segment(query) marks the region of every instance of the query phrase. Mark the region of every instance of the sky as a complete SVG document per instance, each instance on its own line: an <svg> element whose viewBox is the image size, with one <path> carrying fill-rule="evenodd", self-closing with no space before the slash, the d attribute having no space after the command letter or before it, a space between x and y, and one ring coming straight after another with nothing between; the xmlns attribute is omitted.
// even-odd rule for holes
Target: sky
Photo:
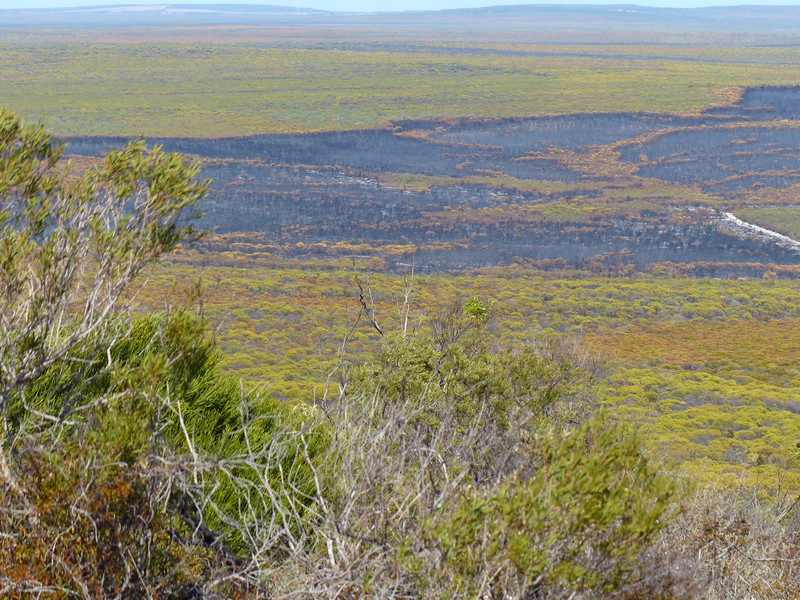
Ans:
<svg viewBox="0 0 800 600"><path fill-rule="evenodd" d="M431 10L517 4L636 4L644 6L684 7L735 5L747 4L754 5L799 5L800 0L769 0L765 2L756 0L594 0L578 0L539 2L528 0L299 0L299 7L338 11L382 11ZM240 4L269 4L295 6L298 0L236 0L229 2L222 0L193 0L160 2L153 0L129 0L125 1L103 0L0 0L0 9L27 8L48 8L119 4L145 4L149 5L178 4L223 4L227 3Z"/></svg>

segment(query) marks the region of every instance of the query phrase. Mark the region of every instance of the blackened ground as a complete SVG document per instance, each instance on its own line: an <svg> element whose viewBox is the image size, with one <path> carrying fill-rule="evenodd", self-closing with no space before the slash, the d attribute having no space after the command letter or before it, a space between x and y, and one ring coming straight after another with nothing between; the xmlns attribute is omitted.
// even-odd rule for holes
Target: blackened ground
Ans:
<svg viewBox="0 0 800 600"><path fill-rule="evenodd" d="M711 110L697 117L651 114L585 114L509 119L452 119L396 122L383 129L356 131L209 139L153 139L147 141L202 159L204 176L213 180L202 225L222 233L259 232L279 244L357 242L379 246L404 244L418 247L403 259L452 270L513 263L522 260L560 259L576 267L599 255L629 251L630 261L641 266L655 261L800 264L800 254L765 240L733 234L701 210L692 218L675 219L668 197L659 211L597 216L531 218L530 208L538 210L549 203L590 203L614 178L604 171L592 172L566 162L559 150L587 156L603 145L614 149L636 176L662 180L665 186L692 186L719 197L760 187L783 188L800 183L800 129L791 121L800 117L800 87L767 87L748 90L736 106ZM126 142L122 138L69 138L67 154L98 156ZM540 191L513 190L477 180L489 176L550 183L554 187ZM554 192L558 183L596 183L595 189ZM419 184L398 187L396 174L402 174ZM673 205L683 205L679 187Z"/></svg>

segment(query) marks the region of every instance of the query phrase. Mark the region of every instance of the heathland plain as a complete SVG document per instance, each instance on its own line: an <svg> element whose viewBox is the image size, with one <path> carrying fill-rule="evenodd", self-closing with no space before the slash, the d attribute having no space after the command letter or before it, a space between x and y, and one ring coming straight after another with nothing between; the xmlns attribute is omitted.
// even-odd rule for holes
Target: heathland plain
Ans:
<svg viewBox="0 0 800 600"><path fill-rule="evenodd" d="M579 18L561 31L497 20L495 30L464 18L459 29L419 24L285 23L168 26L152 23L85 29L5 28L0 46L0 104L38 120L67 142L65 152L78 170L135 135L191 156L212 181L202 224L213 231L196 245L173 253L152 271L137 300L142 307L161 309L165 294L178 298L198 293L190 281L203 280L199 293L227 369L285 402L319 402L340 362L344 336L348 358L366 363L382 344L376 323L386 332L431 327L431 316L474 298L491 307L487 329L498 343L527 342L581 349L595 366L597 400L674 470L716 485L754 484L771 495L800 489L800 335L800 254L796 245L740 228L728 214L800 240L800 37L785 31L739 35L731 26L712 33L650 21L648 31L637 31L607 9L600 26Z"/></svg>
<svg viewBox="0 0 800 600"><path fill-rule="evenodd" d="M572 31L557 35L544 27L512 31L500 20L496 32L467 23L460 29L379 26L250 24L166 26L159 23L54 29L21 26L5 29L0 54L1 104L35 118L46 117L48 128L68 141L66 152L80 167L135 135L196 158L212 182L203 224L215 232L154 276L154 282L205 274L208 312L215 317L226 365L252 381L263 381L278 397L311 399L335 359L338 342L358 307L351 269L380 272L386 283L372 286L389 321L400 272L422 274L420 315L432 308L433 298L476 296L497 301L496 327L507 338L528 339L545 335L576 338L601 354L609 369L607 401L628 407L652 444L710 471L763 473L767 465L794 465L796 449L796 384L784 368L763 366L785 364L785 350L769 336L755 354L750 327L785 329L796 321L797 248L738 230L724 214L797 236L800 142L798 134L800 46L793 33L734 35L731 30L705 35L650 25L650 32L634 32L611 13L606 33L577 18ZM697 359L674 360L675 337L691 330L734 341L720 365L697 348ZM636 353L648 331L664 347Z"/></svg>

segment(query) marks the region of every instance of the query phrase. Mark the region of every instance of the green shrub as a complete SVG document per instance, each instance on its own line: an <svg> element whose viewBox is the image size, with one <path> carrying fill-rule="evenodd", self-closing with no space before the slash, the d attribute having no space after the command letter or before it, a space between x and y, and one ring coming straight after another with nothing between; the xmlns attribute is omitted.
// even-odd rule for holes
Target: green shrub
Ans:
<svg viewBox="0 0 800 600"><path fill-rule="evenodd" d="M636 566L639 554L669 521L672 495L670 481L648 462L635 438L624 433L621 427L600 416L569 432L547 430L533 434L529 442L530 461L537 466L524 474L514 473L499 485L489 489L466 488L452 512L430 518L427 533L440 550L442 569L452 594L461 597L477 597L490 589L493 597L518 597L537 591L551 595L560 591L609 591L619 588Z"/></svg>

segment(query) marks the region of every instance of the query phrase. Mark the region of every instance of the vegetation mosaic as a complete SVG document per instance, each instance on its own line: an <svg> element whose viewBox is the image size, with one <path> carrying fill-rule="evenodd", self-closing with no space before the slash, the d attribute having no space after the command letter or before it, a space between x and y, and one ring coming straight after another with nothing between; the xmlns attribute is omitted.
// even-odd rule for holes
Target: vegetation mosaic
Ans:
<svg viewBox="0 0 800 600"><path fill-rule="evenodd" d="M800 96L797 39L767 19L775 31L734 36L721 16L707 36L675 15L674 31L596 7L570 13L583 25L555 35L567 13L542 7L550 27L520 29L510 8L453 17L464 29L440 29L443 16L397 24L317 14L308 28L283 15L273 24L231 23L169 27L143 19L121 28L110 12L97 29L7 26L0 47L0 104L30 117L0 110L0 595L11 598L634 598L783 599L800 595L800 377L800 228ZM58 139L31 123L43 116Z"/></svg>

